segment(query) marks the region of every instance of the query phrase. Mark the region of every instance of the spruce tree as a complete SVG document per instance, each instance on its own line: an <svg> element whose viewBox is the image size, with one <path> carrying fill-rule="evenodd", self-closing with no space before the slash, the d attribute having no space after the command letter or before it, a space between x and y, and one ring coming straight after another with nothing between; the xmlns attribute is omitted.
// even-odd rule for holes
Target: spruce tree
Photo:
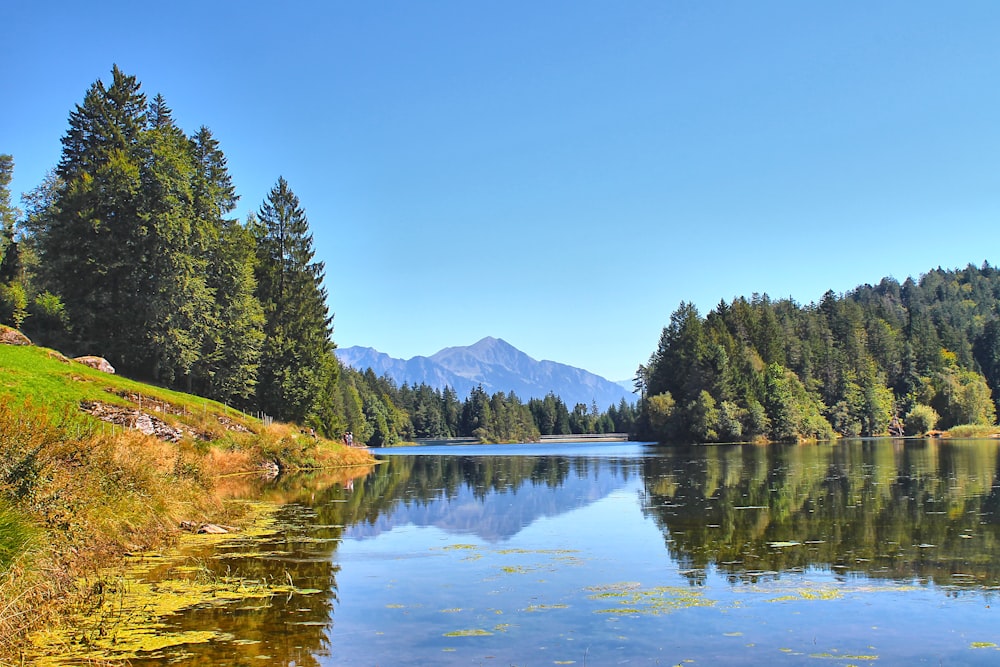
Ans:
<svg viewBox="0 0 1000 667"><path fill-rule="evenodd" d="M260 409L281 420L302 422L315 414L316 401L322 400L322 390L329 380L326 375L331 367L326 360L333 352L331 318L326 303L326 292L323 286L324 264L315 261L308 221L296 195L292 192L284 178L279 178L260 208L257 222L253 226L257 252L257 296L264 310L265 326L257 393Z"/></svg>
<svg viewBox="0 0 1000 667"><path fill-rule="evenodd" d="M109 357L115 366L136 367L143 322L138 313L137 259L147 231L140 215L142 189L140 135L146 124L146 99L136 79L114 68L111 87L98 80L88 89L83 102L70 115L70 127L63 139L63 152L57 171L58 187L43 234L37 242L45 286L64 300L80 349Z"/></svg>
<svg viewBox="0 0 1000 667"><path fill-rule="evenodd" d="M189 142L194 165L194 177L192 185L194 216L205 225L208 240L206 257L208 265L206 281L214 296L210 318L211 325L203 337L199 359L194 363L192 389L207 396L242 407L251 407L255 393L263 334L263 312L255 294L254 266L256 262L255 241L248 229L227 216L235 207L238 198L231 180L224 155L209 129L203 126Z"/></svg>
<svg viewBox="0 0 1000 667"><path fill-rule="evenodd" d="M188 140L176 125L162 96L157 95L149 110L150 127L143 136L142 201L140 219L145 232L135 257L138 298L137 310L143 310L143 338L139 342L142 367L153 380L171 385L189 375L199 356L203 341L212 327L213 296L206 283L208 246L212 241L214 228L211 222L195 216L192 186L195 171Z"/></svg>

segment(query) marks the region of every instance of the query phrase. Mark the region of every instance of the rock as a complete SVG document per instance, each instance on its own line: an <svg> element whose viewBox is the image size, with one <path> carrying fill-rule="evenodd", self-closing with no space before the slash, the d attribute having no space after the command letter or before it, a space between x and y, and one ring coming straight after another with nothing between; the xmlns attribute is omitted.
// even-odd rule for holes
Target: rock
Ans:
<svg viewBox="0 0 1000 667"><path fill-rule="evenodd" d="M90 367L103 372L111 374L115 374L115 369L108 361L101 357L93 356L81 356L74 359L76 361L84 364Z"/></svg>
<svg viewBox="0 0 1000 667"><path fill-rule="evenodd" d="M266 460L259 465L262 472L262 476L266 479L276 479L281 473L281 468L280 463L276 460Z"/></svg>
<svg viewBox="0 0 1000 667"><path fill-rule="evenodd" d="M226 534L230 531L216 524L204 524L200 526L197 532L199 534Z"/></svg>
<svg viewBox="0 0 1000 667"><path fill-rule="evenodd" d="M198 534L227 534L236 530L231 527L208 523L200 524L190 521L181 521L179 527L182 530Z"/></svg>
<svg viewBox="0 0 1000 667"><path fill-rule="evenodd" d="M15 345L29 346L33 344L30 339L19 331L15 329L2 325L0 325L0 344Z"/></svg>

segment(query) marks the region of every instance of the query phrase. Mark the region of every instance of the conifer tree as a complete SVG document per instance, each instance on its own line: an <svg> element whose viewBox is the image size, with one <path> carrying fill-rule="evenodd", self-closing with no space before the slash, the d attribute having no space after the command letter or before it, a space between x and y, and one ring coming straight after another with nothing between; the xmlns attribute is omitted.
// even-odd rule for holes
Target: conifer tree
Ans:
<svg viewBox="0 0 1000 667"><path fill-rule="evenodd" d="M283 177L279 179L260 208L257 221L253 228L257 252L257 296L263 308L265 338L262 350L257 395L260 408L272 416L282 420L303 422L315 412L315 402L322 399L321 390L329 379L323 376L331 367L326 358L333 352L331 318L326 303L326 292L323 286L324 264L313 260L312 237L304 210Z"/></svg>
<svg viewBox="0 0 1000 667"><path fill-rule="evenodd" d="M232 212L238 199L228 171L226 159L209 129L203 126L189 142L195 171L192 186L194 217L205 225L208 240L206 256L208 267L206 282L214 297L210 319L211 325L203 337L199 358L194 364L192 388L202 394L243 407L249 407L255 394L263 334L263 312L255 294L254 266L256 262L255 241L247 228L226 216Z"/></svg>
<svg viewBox="0 0 1000 667"><path fill-rule="evenodd" d="M199 356L203 340L212 326L213 296L206 283L208 245L212 241L214 228L211 222L195 215L192 188L195 170L187 138L175 124L170 110L162 96L157 95L149 110L150 127L143 136L142 199L140 219L145 234L135 256L139 301L137 309L146 311L143 319L142 362L151 379L169 384L188 376Z"/></svg>
<svg viewBox="0 0 1000 667"><path fill-rule="evenodd" d="M146 100L135 77L127 76L115 66L110 88L98 79L87 92L83 102L70 115L70 127L63 139L63 153L57 169L58 185L51 214L37 243L45 286L63 299L81 347L110 358L115 366L137 367L142 318L136 318L138 300L137 257L147 230L140 217L142 184L140 171L142 163L139 138L146 123Z"/></svg>

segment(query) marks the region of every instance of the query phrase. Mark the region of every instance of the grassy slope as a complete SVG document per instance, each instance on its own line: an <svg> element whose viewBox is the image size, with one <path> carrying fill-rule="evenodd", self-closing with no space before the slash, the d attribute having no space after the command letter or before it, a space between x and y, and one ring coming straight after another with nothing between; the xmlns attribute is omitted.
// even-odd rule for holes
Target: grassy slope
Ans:
<svg viewBox="0 0 1000 667"><path fill-rule="evenodd" d="M295 426L276 424L265 427L259 421L216 402L106 374L39 347L0 345L0 665L14 663L24 634L59 610L80 576L114 562L126 551L159 546L175 538L179 521L240 523L240 504L226 502L220 475L259 469L267 461L287 469L368 464L373 460L368 452L304 434ZM80 409L97 402L120 414L120 422L131 424L140 411L186 434L176 443L101 421Z"/></svg>

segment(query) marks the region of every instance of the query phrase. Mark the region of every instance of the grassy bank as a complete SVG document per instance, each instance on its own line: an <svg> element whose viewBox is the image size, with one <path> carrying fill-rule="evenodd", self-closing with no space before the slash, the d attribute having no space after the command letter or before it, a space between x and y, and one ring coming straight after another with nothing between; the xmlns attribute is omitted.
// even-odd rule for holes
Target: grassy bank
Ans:
<svg viewBox="0 0 1000 667"><path fill-rule="evenodd" d="M0 664L17 664L20 647L28 631L63 613L82 576L120 560L126 553L160 547L176 539L181 522L240 525L246 504L225 502L227 491L219 476L257 470L293 469L370 464L368 452L321 439L284 424L267 425L215 402L109 375L38 347L0 345Z"/></svg>

